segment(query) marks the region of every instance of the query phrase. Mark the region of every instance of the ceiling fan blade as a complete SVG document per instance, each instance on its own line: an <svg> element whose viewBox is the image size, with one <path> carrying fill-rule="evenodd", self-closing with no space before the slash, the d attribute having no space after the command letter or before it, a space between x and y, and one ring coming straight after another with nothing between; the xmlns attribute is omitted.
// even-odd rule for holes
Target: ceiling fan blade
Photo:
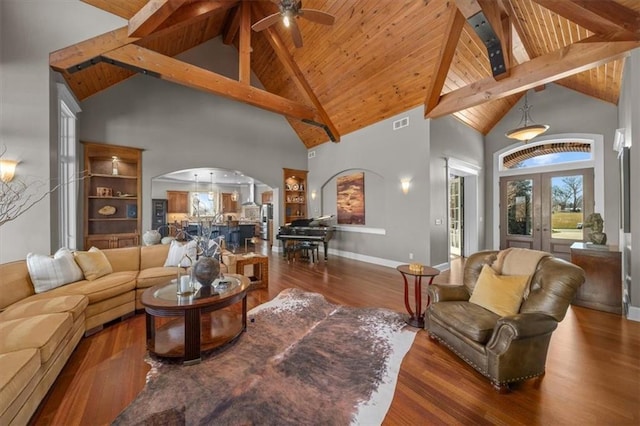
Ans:
<svg viewBox="0 0 640 426"><path fill-rule="evenodd" d="M290 23L290 30L294 44L296 48L301 48L303 45L302 36L296 21L296 19L292 19Z"/></svg>
<svg viewBox="0 0 640 426"><path fill-rule="evenodd" d="M276 23L281 20L281 13L277 12L262 19L253 24L251 28L257 32L261 31Z"/></svg>
<svg viewBox="0 0 640 426"><path fill-rule="evenodd" d="M314 22L325 25L333 25L335 21L335 17L332 15L322 11L313 9L303 9L305 8L299 10L299 16L300 16Z"/></svg>

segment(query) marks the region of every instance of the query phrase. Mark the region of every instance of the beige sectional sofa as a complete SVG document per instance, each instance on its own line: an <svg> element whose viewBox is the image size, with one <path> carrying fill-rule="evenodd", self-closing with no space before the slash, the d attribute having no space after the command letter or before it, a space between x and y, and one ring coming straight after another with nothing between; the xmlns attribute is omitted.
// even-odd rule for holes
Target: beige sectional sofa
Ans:
<svg viewBox="0 0 640 426"><path fill-rule="evenodd" d="M163 267L169 251L169 245L156 245L102 250L111 265L113 272L92 281L84 280L70 283L36 295L25 260L0 265L0 424L5 425L27 423L55 380L84 334L100 330L105 323L130 315L143 308L140 302L140 297L144 290L162 282L177 274L177 267ZM228 271L235 272L235 257L230 253L223 258Z"/></svg>

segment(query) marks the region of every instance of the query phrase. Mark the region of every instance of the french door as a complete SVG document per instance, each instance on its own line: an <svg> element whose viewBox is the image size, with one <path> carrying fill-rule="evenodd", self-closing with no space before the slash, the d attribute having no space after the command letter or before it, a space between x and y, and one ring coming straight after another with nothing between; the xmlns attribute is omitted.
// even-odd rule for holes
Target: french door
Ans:
<svg viewBox="0 0 640 426"><path fill-rule="evenodd" d="M502 177L500 181L500 221L501 249L512 247L526 248L545 251L569 261L571 243L584 240L582 226L585 217L592 213L594 204L593 185L593 169L588 169L570 170Z"/></svg>

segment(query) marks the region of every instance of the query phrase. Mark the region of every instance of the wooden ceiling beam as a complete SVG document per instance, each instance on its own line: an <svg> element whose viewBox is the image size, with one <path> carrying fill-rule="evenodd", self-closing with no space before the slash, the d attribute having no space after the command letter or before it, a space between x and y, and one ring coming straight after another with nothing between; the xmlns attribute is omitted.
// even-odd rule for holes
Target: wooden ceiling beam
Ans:
<svg viewBox="0 0 640 426"><path fill-rule="evenodd" d="M119 28L70 46L50 53L49 58L50 66L56 71L61 72L72 73L88 67L100 62L102 54L117 48L137 41L140 38L128 36L128 26Z"/></svg>
<svg viewBox="0 0 640 426"><path fill-rule="evenodd" d="M239 30L239 82L245 84L250 84L251 72L250 64L251 58L251 5L246 1L241 1L239 8L240 21Z"/></svg>
<svg viewBox="0 0 640 426"><path fill-rule="evenodd" d="M304 74L287 49L282 39L273 27L269 27L263 31L267 40L283 65L288 72L299 89L312 103L317 110L321 120L321 127L323 127L332 142L339 142L341 137L339 132L308 82L305 77ZM254 3L254 11L257 15L265 12L258 3Z"/></svg>
<svg viewBox="0 0 640 426"><path fill-rule="evenodd" d="M240 7L236 7L231 10L226 18L222 32L222 40L225 45L231 45L235 38L238 33L240 25Z"/></svg>
<svg viewBox="0 0 640 426"><path fill-rule="evenodd" d="M236 6L240 2L237 0L221 0L195 1L191 1L179 8L164 21L151 36L161 36L174 29L190 25L202 19L206 19L212 15L219 12Z"/></svg>
<svg viewBox="0 0 640 426"><path fill-rule="evenodd" d="M576 0L559 1L555 0L532 0L537 4L556 13L561 16L597 34L610 34L617 33L621 39L630 40L640 40L640 14L614 1L608 0L604 1Z"/></svg>
<svg viewBox="0 0 640 426"><path fill-rule="evenodd" d="M179 8L186 3L193 0L151 0L146 4L129 20L128 27L128 35L134 37L143 37L149 35L159 27L163 23Z"/></svg>
<svg viewBox="0 0 640 426"><path fill-rule="evenodd" d="M450 66L454 56L463 27L466 23L466 19L457 7L451 3L447 5L449 14L443 40L436 63L433 68L434 71L427 90L427 95L425 101L425 115L426 117L439 102L441 93L449 71Z"/></svg>
<svg viewBox="0 0 640 426"><path fill-rule="evenodd" d="M620 58L628 56L629 51L640 46L640 42L632 41L604 42L594 41L590 38L565 47L556 51L536 58L512 68L511 76L498 82L492 78L487 78L446 94L442 96L437 106L431 110L427 117L434 118L445 116L489 101L502 98L584 71Z"/></svg>
<svg viewBox="0 0 640 426"><path fill-rule="evenodd" d="M320 120L313 109L307 106L236 81L221 75L135 45L130 44L106 53L102 56L106 62L144 74L154 76L165 80L241 102L292 118L302 120Z"/></svg>

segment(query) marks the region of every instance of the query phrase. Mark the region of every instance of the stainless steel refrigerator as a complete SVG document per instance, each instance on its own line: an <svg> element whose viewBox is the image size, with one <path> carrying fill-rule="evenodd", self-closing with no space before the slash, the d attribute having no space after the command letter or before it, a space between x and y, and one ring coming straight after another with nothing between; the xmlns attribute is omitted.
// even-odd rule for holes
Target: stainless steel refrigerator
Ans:
<svg viewBox="0 0 640 426"><path fill-rule="evenodd" d="M270 238L269 232L270 232L269 222L273 217L273 208L272 204L265 203L261 205L260 216L260 224L261 228L260 237L264 240L269 240Z"/></svg>

